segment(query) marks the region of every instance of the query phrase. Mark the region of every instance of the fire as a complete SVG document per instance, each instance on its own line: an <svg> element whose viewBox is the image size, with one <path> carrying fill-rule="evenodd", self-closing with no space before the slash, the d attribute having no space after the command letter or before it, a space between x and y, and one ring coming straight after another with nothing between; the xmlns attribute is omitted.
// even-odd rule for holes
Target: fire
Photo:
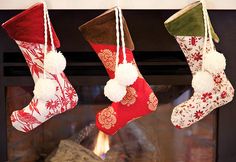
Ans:
<svg viewBox="0 0 236 162"><path fill-rule="evenodd" d="M103 159L105 159L105 155L108 150L110 149L109 144L109 136L104 133L100 131L99 131L96 141L95 147L93 151L95 154L99 156Z"/></svg>

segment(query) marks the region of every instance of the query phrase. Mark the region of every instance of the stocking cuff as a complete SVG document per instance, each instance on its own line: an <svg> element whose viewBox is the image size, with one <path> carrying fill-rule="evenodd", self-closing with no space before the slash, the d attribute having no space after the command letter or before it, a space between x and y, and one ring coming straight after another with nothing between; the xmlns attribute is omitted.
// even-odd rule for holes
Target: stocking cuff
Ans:
<svg viewBox="0 0 236 162"><path fill-rule="evenodd" d="M43 7L43 3L38 3L26 10L15 16L1 25L6 30L8 34L12 39L21 41L37 43L44 44L44 24ZM60 42L52 26L53 37L55 46L58 48L60 47ZM49 30L48 32L48 45L52 45L51 44L49 37Z"/></svg>
<svg viewBox="0 0 236 162"><path fill-rule="evenodd" d="M173 15L164 22L165 26L169 33L174 36L204 36L204 23L202 7L202 3L198 1L199 2L195 2L187 6ZM219 42L219 38L215 32L211 24L211 31L213 38L216 42Z"/></svg>
<svg viewBox="0 0 236 162"><path fill-rule="evenodd" d="M114 8L113 8L109 10L79 27L83 35L87 41L92 43L99 44L116 45L116 27L115 16L115 12ZM125 40L126 48L129 48L130 50L134 50L134 45L131 37L128 28L127 24L123 16L123 21Z"/></svg>

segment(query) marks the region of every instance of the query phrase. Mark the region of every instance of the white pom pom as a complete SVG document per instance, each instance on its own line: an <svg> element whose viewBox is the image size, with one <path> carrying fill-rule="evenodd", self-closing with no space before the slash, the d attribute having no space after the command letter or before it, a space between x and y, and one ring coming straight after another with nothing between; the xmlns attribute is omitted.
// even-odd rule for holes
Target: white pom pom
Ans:
<svg viewBox="0 0 236 162"><path fill-rule="evenodd" d="M50 52L46 54L44 62L44 66L46 71L53 74L59 74L63 72L66 66L66 60L62 53L60 52L54 51L50 51Z"/></svg>
<svg viewBox="0 0 236 162"><path fill-rule="evenodd" d="M34 91L33 91L36 98L40 99L45 101L50 99L55 95L56 91L56 85L53 80L49 79L45 79L41 78L36 82L34 89Z"/></svg>
<svg viewBox="0 0 236 162"><path fill-rule="evenodd" d="M205 59L204 57L203 68L209 72L214 74L224 71L226 67L226 60L223 54L220 53L216 51L212 51L212 52L206 54Z"/></svg>
<svg viewBox="0 0 236 162"><path fill-rule="evenodd" d="M120 64L116 70L115 75L115 79L122 85L127 86L131 85L137 80L138 76L138 72L136 67L131 63L123 63L125 64Z"/></svg>
<svg viewBox="0 0 236 162"><path fill-rule="evenodd" d="M210 73L202 71L197 72L193 77L192 84L192 86L196 92L203 93L211 91L214 87L214 81L212 75Z"/></svg>
<svg viewBox="0 0 236 162"><path fill-rule="evenodd" d="M114 102L118 102L122 100L126 93L126 87L119 84L117 80L114 79L110 79L106 84L104 88L104 93L107 98L108 96L108 99Z"/></svg>

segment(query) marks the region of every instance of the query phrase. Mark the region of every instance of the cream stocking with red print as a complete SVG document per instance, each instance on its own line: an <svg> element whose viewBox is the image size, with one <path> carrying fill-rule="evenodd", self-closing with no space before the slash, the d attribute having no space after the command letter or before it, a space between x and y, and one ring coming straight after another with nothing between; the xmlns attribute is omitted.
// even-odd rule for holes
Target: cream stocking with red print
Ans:
<svg viewBox="0 0 236 162"><path fill-rule="evenodd" d="M2 25L6 30L11 38L15 40L23 54L30 69L34 82L36 83L34 91L34 96L29 105L19 110L13 112L11 116L11 122L16 129L23 132L29 132L43 123L52 117L75 107L78 99L77 94L63 72L66 65L65 60L61 53L56 53L54 45L59 48L60 43L51 25L45 4L39 3L17 15L6 22Z"/></svg>
<svg viewBox="0 0 236 162"><path fill-rule="evenodd" d="M104 65L108 74L111 79L107 83L104 89L105 94L113 103L108 107L97 113L96 120L96 124L99 130L111 135L115 134L117 131L131 121L155 111L158 103L158 100L150 87L140 73L135 62L132 51L134 47L125 20L122 16L120 8L118 7L107 11L101 15L81 26L80 29L83 35L93 48ZM119 31L118 20L120 16L120 25L122 48L119 45Z"/></svg>
<svg viewBox="0 0 236 162"><path fill-rule="evenodd" d="M178 128L183 128L188 127L194 123L202 119L215 109L226 104L232 100L234 95L234 89L224 73L225 65L226 65L224 56L216 51L212 39L212 33L214 39L218 41L218 38L211 26L208 14L205 5L205 1L196 2L186 7L169 18L165 23L165 25L170 34L174 36L179 44L186 58L193 76L192 85L194 89L194 93L192 97L188 100L174 108L171 118L172 123ZM192 30L188 29L193 26L200 29ZM184 21L191 19L193 22L186 22ZM179 25L176 30L175 26Z"/></svg>

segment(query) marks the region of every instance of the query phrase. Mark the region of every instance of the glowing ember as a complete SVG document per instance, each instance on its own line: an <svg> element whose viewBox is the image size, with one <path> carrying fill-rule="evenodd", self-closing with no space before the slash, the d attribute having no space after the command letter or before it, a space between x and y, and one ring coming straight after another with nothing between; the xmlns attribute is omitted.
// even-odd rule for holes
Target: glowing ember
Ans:
<svg viewBox="0 0 236 162"><path fill-rule="evenodd" d="M110 149L109 144L109 136L100 131L99 131L96 141L95 147L93 151L95 154L99 156L103 159L105 159L106 152Z"/></svg>

